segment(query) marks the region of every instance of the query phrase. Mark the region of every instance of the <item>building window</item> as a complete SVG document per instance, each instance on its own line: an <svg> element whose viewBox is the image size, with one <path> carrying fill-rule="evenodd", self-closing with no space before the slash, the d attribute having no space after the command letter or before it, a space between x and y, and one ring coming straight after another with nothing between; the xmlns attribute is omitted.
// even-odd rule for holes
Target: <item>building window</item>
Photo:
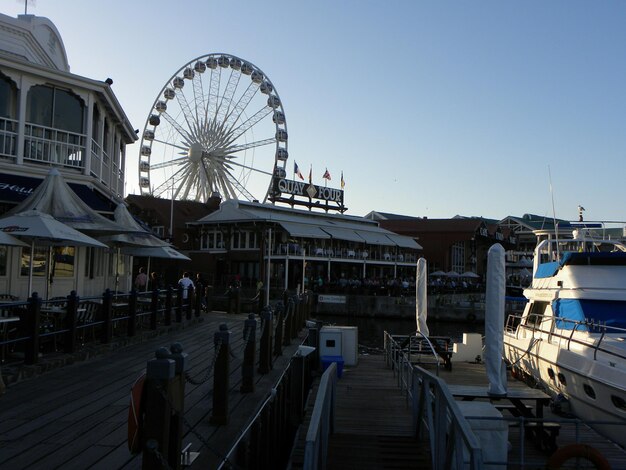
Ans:
<svg viewBox="0 0 626 470"><path fill-rule="evenodd" d="M7 246L0 246L0 276L6 276L7 272Z"/></svg>
<svg viewBox="0 0 626 470"><path fill-rule="evenodd" d="M451 258L452 270L458 273L461 273L465 271L465 246L463 242L457 242L452 245L451 250Z"/></svg>
<svg viewBox="0 0 626 470"><path fill-rule="evenodd" d="M223 235L221 231L213 230L208 230L210 231L203 232L201 236L201 249L206 250L224 249Z"/></svg>
<svg viewBox="0 0 626 470"><path fill-rule="evenodd" d="M53 247L51 255L52 263L50 268L51 276L56 277L73 277L74 273L75 247ZM45 276L48 269L47 265L48 251L46 247L35 247L35 250L32 262L33 264L33 276ZM22 251L20 270L21 276L28 276L31 259L30 254L30 247L24 247Z"/></svg>
<svg viewBox="0 0 626 470"><path fill-rule="evenodd" d="M244 248L245 242L245 233L244 233L237 231L233 233L232 242L232 247L233 249L237 249ZM242 243L242 238L243 240L244 243Z"/></svg>
<svg viewBox="0 0 626 470"><path fill-rule="evenodd" d="M42 85L32 86L28 93L27 102L27 122L47 127L65 130L77 134L83 133L84 103L79 97L68 91L47 86Z"/></svg>
<svg viewBox="0 0 626 470"><path fill-rule="evenodd" d="M0 118L15 118L17 114L16 110L17 96L17 90L13 82L7 77L0 74Z"/></svg>
<svg viewBox="0 0 626 470"><path fill-rule="evenodd" d="M165 227L163 226L153 226L152 228L152 232L157 236L161 238L164 238L165 232Z"/></svg>

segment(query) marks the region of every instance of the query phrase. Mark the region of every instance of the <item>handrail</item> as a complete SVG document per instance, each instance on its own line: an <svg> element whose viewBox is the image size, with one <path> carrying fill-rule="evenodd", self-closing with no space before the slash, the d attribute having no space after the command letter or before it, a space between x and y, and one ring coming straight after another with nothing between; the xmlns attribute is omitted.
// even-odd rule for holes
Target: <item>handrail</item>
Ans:
<svg viewBox="0 0 626 470"><path fill-rule="evenodd" d="M432 468L447 470L459 468L468 468L472 470L477 470L483 468L483 460L481 447L479 442L448 389L447 384L443 380L420 367L411 363L406 353L400 349L398 344L390 334L385 331L384 338L386 361L403 378L407 378L400 387L405 390L412 407L413 423L418 438L423 438L424 428L428 429L428 440L430 444Z"/></svg>
<svg viewBox="0 0 626 470"><path fill-rule="evenodd" d="M311 470L324 469L326 465L329 437L334 428L335 404L335 392L337 376L337 365L334 361L329 366L324 373L321 378L311 418L306 437L303 470Z"/></svg>

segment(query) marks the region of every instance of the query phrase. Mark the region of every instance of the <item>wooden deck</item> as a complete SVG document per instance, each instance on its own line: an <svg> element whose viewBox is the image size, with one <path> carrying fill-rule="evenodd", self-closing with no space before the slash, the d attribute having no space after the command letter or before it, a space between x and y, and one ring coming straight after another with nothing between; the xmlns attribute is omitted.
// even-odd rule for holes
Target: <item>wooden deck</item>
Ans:
<svg viewBox="0 0 626 470"><path fill-rule="evenodd" d="M256 389L255 393L243 394L239 392L241 381L241 358L243 354L243 325L246 315L230 315L213 312L202 316L200 320L171 330L166 334L135 344L118 347L99 357L58 368L34 378L10 385L0 400L0 468L15 469L136 469L141 468L141 456L132 456L127 447L127 423L130 387L143 370L157 348L179 341L188 355L190 375L198 380L204 376L214 356L213 335L220 323L227 323L231 332L231 348L233 355L230 368L229 425L219 426L208 424L212 406L213 375L204 385L186 385L184 438L183 446L191 442L193 451L200 451L200 456L191 468L215 468L242 428L263 400L297 348L296 342L284 349L283 355L274 360L274 369L264 376L255 374ZM207 445L202 445L200 435Z"/></svg>
<svg viewBox="0 0 626 470"><path fill-rule="evenodd" d="M358 366L344 369L342 378L337 381L335 431L330 441L328 469L389 469L430 468L430 458L427 446L415 440L411 427L411 413L390 369L385 366L383 355L360 355Z"/></svg>

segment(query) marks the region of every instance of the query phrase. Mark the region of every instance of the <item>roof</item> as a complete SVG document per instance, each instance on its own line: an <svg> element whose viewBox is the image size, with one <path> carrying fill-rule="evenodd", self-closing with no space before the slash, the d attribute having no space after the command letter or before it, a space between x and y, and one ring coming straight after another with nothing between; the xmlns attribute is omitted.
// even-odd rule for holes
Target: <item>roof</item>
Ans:
<svg viewBox="0 0 626 470"><path fill-rule="evenodd" d="M151 196L137 195L128 195L125 199L129 207L128 208L130 212L151 227L163 225L168 227L173 214L174 226L184 226L186 222L198 220L214 211L217 207L217 203L211 202L205 203L193 201L182 201L176 200L172 203L171 199L164 199Z"/></svg>
<svg viewBox="0 0 626 470"><path fill-rule="evenodd" d="M374 245L400 246L406 248L421 249L421 247L413 238L397 234L380 227L378 223L372 220L361 217L338 214L327 214L246 201L228 200L221 204L219 210L189 225L248 223L266 223L279 225L293 236L307 238L330 238Z"/></svg>

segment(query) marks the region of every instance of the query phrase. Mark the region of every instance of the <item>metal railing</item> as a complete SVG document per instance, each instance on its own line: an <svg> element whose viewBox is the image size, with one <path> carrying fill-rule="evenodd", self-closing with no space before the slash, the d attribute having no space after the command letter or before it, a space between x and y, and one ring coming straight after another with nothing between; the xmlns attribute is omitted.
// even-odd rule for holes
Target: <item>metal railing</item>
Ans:
<svg viewBox="0 0 626 470"><path fill-rule="evenodd" d="M427 437L430 445L432 468L447 470L466 468L473 470L481 469L483 465L483 457L480 443L447 387L446 382L417 365L412 364L408 353L404 351L391 335L385 331L385 361L398 374L401 390L406 393L406 399L411 405L413 424L417 437L421 439Z"/></svg>
<svg viewBox="0 0 626 470"><path fill-rule="evenodd" d="M17 153L17 133L18 121L16 120L4 118L0 118L0 156L15 158Z"/></svg>
<svg viewBox="0 0 626 470"><path fill-rule="evenodd" d="M337 377L337 364L333 362L326 370L322 376L318 390L311 418L306 437L303 470L315 470L325 468L328 452L328 444L329 438L334 429L335 403L335 393Z"/></svg>
<svg viewBox="0 0 626 470"><path fill-rule="evenodd" d="M27 123L25 126L24 149L24 159L27 160L58 164L58 165L75 168L84 168L84 160L86 152L86 136L83 134L73 133L65 130L46 127Z"/></svg>

